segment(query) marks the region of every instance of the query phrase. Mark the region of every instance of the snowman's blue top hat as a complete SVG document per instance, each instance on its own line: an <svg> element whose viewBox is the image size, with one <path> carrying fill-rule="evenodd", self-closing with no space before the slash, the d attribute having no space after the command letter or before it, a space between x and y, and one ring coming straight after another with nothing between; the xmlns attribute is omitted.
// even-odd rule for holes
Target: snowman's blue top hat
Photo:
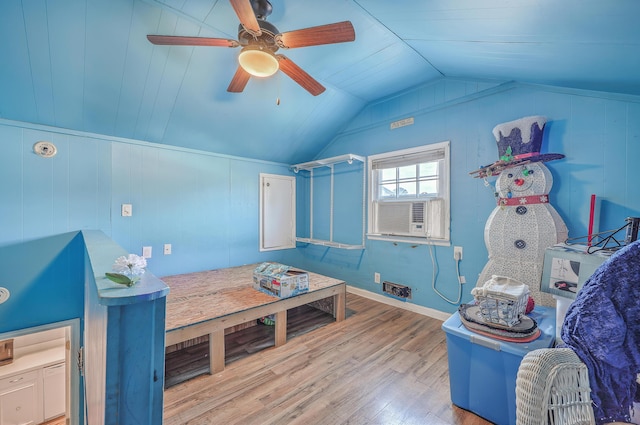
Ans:
<svg viewBox="0 0 640 425"><path fill-rule="evenodd" d="M469 174L478 174L473 177L484 177L498 175L502 170L526 163L537 162L545 162L564 158L563 154L548 153L544 154L540 153L542 142L544 129L546 122L546 118L541 116L529 116L495 126L493 130L494 137L496 138L500 159L491 165L484 166Z"/></svg>

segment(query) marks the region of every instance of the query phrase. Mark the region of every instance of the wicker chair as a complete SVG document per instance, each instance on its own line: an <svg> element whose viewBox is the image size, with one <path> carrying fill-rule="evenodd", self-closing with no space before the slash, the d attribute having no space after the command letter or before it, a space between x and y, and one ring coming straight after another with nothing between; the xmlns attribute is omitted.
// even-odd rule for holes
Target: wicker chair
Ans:
<svg viewBox="0 0 640 425"><path fill-rule="evenodd" d="M516 385L516 425L591 425L596 423L591 405L590 389L587 368L580 360L573 350L567 348L537 349L526 354L521 363L517 374Z"/></svg>

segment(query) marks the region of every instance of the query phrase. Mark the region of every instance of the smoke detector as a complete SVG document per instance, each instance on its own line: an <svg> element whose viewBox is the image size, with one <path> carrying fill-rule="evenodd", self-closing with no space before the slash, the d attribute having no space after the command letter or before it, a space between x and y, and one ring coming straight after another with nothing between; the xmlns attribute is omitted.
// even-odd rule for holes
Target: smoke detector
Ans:
<svg viewBox="0 0 640 425"><path fill-rule="evenodd" d="M53 143L45 141L40 141L35 143L33 147L34 152L38 155L45 158L50 158L56 155L57 151L56 147Z"/></svg>
<svg viewBox="0 0 640 425"><path fill-rule="evenodd" d="M0 287L0 304L1 304L8 300L10 296L10 293L8 289L4 287Z"/></svg>

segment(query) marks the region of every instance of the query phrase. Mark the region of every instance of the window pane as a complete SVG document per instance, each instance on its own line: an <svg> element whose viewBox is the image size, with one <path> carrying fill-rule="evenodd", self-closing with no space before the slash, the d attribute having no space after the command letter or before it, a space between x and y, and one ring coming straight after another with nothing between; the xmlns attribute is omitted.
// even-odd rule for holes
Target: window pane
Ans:
<svg viewBox="0 0 640 425"><path fill-rule="evenodd" d="M396 168L393 168L389 169L382 169L380 174L381 180L382 181L395 181L396 179Z"/></svg>
<svg viewBox="0 0 640 425"><path fill-rule="evenodd" d="M425 195L436 196L438 195L438 192L437 181L433 180L428 180L426 181L420 181L419 184L419 192L421 196Z"/></svg>
<svg viewBox="0 0 640 425"><path fill-rule="evenodd" d="M416 171L417 169L415 165L412 165L408 166L398 167L399 173L399 178L402 179L408 179L412 178L415 179L416 177Z"/></svg>
<svg viewBox="0 0 640 425"><path fill-rule="evenodd" d="M429 163L425 163L419 164L419 172L421 177L426 177L437 176L438 172L438 162L427 162Z"/></svg>
<svg viewBox="0 0 640 425"><path fill-rule="evenodd" d="M414 182L410 182L406 183L400 183L399 186L398 197L415 197L416 195L416 183Z"/></svg>
<svg viewBox="0 0 640 425"><path fill-rule="evenodd" d="M396 196L396 184L394 183L392 184L384 184L379 186L379 198L382 199L388 199L395 198Z"/></svg>

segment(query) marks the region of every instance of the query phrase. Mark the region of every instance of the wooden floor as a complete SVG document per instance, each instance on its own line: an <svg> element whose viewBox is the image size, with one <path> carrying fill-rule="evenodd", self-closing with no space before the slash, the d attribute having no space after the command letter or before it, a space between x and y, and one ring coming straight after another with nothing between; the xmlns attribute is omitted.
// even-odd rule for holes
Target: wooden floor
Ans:
<svg viewBox="0 0 640 425"><path fill-rule="evenodd" d="M64 415L50 420L41 424L42 425L66 425L67 422L65 417Z"/></svg>
<svg viewBox="0 0 640 425"><path fill-rule="evenodd" d="M209 372L210 364L208 355L209 347L208 336L203 336L202 342L180 350L171 352L166 355L165 388L173 386L192 378ZM231 363L275 345L275 327L261 324L253 326L225 335L225 364ZM287 334L290 339L336 321L333 315L307 305L304 305L287 310Z"/></svg>
<svg viewBox="0 0 640 425"><path fill-rule="evenodd" d="M327 325L289 339L286 345L276 348L268 348L227 364L223 372L213 375L202 375L167 389L165 393L164 424L285 425L293 424L316 425L365 424L396 425L431 424L485 425L491 423L471 413L452 405L450 401L445 333L441 329L441 321L372 301L352 294L347 294L347 320Z"/></svg>

